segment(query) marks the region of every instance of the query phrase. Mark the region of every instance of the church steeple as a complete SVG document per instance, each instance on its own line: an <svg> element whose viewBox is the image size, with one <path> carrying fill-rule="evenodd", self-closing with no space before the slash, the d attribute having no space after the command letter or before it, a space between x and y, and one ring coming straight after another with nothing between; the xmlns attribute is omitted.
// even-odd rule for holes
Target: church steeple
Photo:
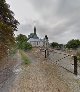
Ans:
<svg viewBox="0 0 80 92"><path fill-rule="evenodd" d="M34 35L36 35L36 27L34 25Z"/></svg>

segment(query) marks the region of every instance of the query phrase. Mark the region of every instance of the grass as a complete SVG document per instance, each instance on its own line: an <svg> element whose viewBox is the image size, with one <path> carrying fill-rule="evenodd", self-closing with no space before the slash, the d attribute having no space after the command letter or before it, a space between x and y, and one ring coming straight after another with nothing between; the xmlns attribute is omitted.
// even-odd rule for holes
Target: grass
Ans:
<svg viewBox="0 0 80 92"><path fill-rule="evenodd" d="M80 52L78 52L77 55L78 60L80 61Z"/></svg>
<svg viewBox="0 0 80 92"><path fill-rule="evenodd" d="M25 52L21 50L19 50L19 51L21 55L21 57L24 63L26 64L30 64L30 61L27 56Z"/></svg>

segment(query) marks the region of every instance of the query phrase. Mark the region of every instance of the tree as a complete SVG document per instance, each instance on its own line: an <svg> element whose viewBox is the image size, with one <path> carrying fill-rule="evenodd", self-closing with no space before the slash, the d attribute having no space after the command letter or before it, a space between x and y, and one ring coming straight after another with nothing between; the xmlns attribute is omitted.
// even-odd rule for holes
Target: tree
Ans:
<svg viewBox="0 0 80 92"><path fill-rule="evenodd" d="M20 34L16 37L16 41L18 48L18 49L27 50L32 48L32 45L26 41L28 41L28 39L25 35L21 34Z"/></svg>
<svg viewBox="0 0 80 92"><path fill-rule="evenodd" d="M13 45L15 43L14 32L15 31L17 31L17 26L19 23L14 17L14 13L9 9L10 7L6 2L5 0L0 0L0 59L6 55L7 55L8 51Z"/></svg>
<svg viewBox="0 0 80 92"><path fill-rule="evenodd" d="M27 42L27 43L24 44L25 48L24 46L24 50L31 50L32 49L32 45L31 44Z"/></svg>
<svg viewBox="0 0 80 92"><path fill-rule="evenodd" d="M80 40L76 39L75 40L73 39L69 41L68 42L66 45L66 47L70 49L70 48L75 49L79 47L80 45Z"/></svg>
<svg viewBox="0 0 80 92"><path fill-rule="evenodd" d="M58 47L60 45L56 42L52 42L51 45L52 48Z"/></svg>
<svg viewBox="0 0 80 92"><path fill-rule="evenodd" d="M65 46L63 44L59 44L59 47L62 48Z"/></svg>

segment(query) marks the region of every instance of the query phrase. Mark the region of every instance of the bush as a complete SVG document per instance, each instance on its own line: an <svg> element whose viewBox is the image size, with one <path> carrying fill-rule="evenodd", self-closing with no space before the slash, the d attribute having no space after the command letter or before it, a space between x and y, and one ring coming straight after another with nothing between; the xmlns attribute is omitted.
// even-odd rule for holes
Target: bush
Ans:
<svg viewBox="0 0 80 92"><path fill-rule="evenodd" d="M25 45L25 50L31 50L32 49L32 45L31 44L27 42Z"/></svg>
<svg viewBox="0 0 80 92"><path fill-rule="evenodd" d="M16 37L16 41L18 49L25 50L31 50L32 49L32 45L26 41L28 41L28 39L25 35L21 34Z"/></svg>

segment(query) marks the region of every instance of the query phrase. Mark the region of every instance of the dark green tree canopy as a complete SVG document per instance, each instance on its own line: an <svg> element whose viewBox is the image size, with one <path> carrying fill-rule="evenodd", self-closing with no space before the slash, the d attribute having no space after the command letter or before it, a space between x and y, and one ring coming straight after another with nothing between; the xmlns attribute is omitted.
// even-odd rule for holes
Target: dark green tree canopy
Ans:
<svg viewBox="0 0 80 92"><path fill-rule="evenodd" d="M52 46L54 48L59 46L60 45L56 42L52 42L51 44L51 48Z"/></svg>
<svg viewBox="0 0 80 92"><path fill-rule="evenodd" d="M17 27L19 23L14 17L14 13L10 10L10 6L7 4L5 0L0 0L0 58L7 54L8 51L13 45L15 43L14 32L15 31L17 30Z"/></svg>
<svg viewBox="0 0 80 92"><path fill-rule="evenodd" d="M16 37L16 41L18 48L18 49L27 50L32 48L32 45L26 41L28 41L28 40L27 36L23 35L24 34L20 34Z"/></svg>
<svg viewBox="0 0 80 92"><path fill-rule="evenodd" d="M16 37L16 41L21 42L27 42L28 39L27 36L23 35L24 34L20 34Z"/></svg>
<svg viewBox="0 0 80 92"><path fill-rule="evenodd" d="M56 42L52 42L51 45L52 48L56 48L59 49L63 48L64 45L62 44L60 44Z"/></svg>
<svg viewBox="0 0 80 92"><path fill-rule="evenodd" d="M75 49L79 47L80 47L80 40L76 39L75 40L73 39L69 41L66 45L67 48L70 48Z"/></svg>
<svg viewBox="0 0 80 92"><path fill-rule="evenodd" d="M11 27L14 31L17 30L17 26L19 23L14 17L14 13L10 10L10 6L7 4L5 0L0 0L0 21L1 21Z"/></svg>

